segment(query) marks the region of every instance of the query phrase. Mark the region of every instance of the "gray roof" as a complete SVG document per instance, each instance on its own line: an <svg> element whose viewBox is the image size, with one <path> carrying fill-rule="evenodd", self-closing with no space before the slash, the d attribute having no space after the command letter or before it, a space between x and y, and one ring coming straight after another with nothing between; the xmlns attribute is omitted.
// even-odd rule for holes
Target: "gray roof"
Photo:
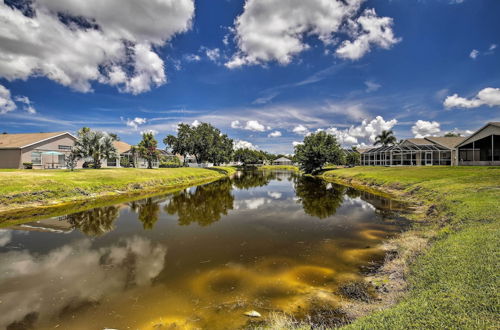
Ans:
<svg viewBox="0 0 500 330"><path fill-rule="evenodd" d="M273 161L275 162L279 162L277 161L281 162L285 162L286 161L291 162L291 160L287 158L283 157L279 158L275 160Z"/></svg>

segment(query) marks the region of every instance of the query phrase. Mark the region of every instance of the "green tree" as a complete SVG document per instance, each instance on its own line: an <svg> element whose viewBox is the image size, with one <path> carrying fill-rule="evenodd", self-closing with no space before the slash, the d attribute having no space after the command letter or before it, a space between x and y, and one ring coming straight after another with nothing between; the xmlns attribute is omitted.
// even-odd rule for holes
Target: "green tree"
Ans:
<svg viewBox="0 0 500 330"><path fill-rule="evenodd" d="M148 165L147 169L152 169L153 162L158 161L159 157L159 152L157 148L157 141L154 137L153 133L147 132L142 134L142 139L137 147L138 153L140 156L146 160Z"/></svg>
<svg viewBox="0 0 500 330"><path fill-rule="evenodd" d="M348 165L359 165L360 163L361 158L359 153L355 150L349 152L347 152L345 158L345 163Z"/></svg>
<svg viewBox="0 0 500 330"><path fill-rule="evenodd" d="M192 150L193 134L193 130L191 126L186 124L178 124L177 136L172 135L168 135L163 141L165 145L170 148L172 153L181 155L183 158L184 166L186 161L186 157Z"/></svg>
<svg viewBox="0 0 500 330"><path fill-rule="evenodd" d="M243 148L235 150L233 160L234 158L234 161L243 163L244 165L255 164L259 163L260 158L259 157L259 153L254 150L247 148Z"/></svg>
<svg viewBox="0 0 500 330"><path fill-rule="evenodd" d="M374 145L377 145L381 144L383 146L393 145L396 144L397 140L392 130L383 130L380 134L376 136L376 139Z"/></svg>
<svg viewBox="0 0 500 330"><path fill-rule="evenodd" d="M342 164L344 160L344 154L335 137L323 131L305 136L303 144L295 145L295 157L300 166L301 170L309 174L322 169L326 163L335 164Z"/></svg>
<svg viewBox="0 0 500 330"><path fill-rule="evenodd" d="M108 206L93 209L72 214L67 216L67 221L71 224L73 228L79 229L83 233L88 236L97 237L102 235L114 229L113 223L119 217L119 209L115 206Z"/></svg>
<svg viewBox="0 0 500 330"><path fill-rule="evenodd" d="M115 141L120 141L120 140L119 136L115 133L108 133L109 136Z"/></svg>
<svg viewBox="0 0 500 330"><path fill-rule="evenodd" d="M84 127L78 131L77 138L74 148L72 149L75 159L93 158L94 168L100 168L102 164L102 159L107 159L116 158L118 153L113 143L113 139L106 133L99 131L94 131L86 127Z"/></svg>
<svg viewBox="0 0 500 330"><path fill-rule="evenodd" d="M444 136L445 137L459 137L462 136L458 133L451 132L447 132Z"/></svg>

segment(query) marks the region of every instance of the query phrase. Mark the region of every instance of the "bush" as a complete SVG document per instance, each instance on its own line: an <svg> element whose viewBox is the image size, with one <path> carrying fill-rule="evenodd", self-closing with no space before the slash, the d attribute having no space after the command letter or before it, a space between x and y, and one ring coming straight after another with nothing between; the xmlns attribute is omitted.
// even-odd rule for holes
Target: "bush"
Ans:
<svg viewBox="0 0 500 330"><path fill-rule="evenodd" d="M31 169L33 168L33 164L30 162L24 162L23 165L24 169Z"/></svg>
<svg viewBox="0 0 500 330"><path fill-rule="evenodd" d="M170 162L161 162L159 165L160 168L176 168L181 167L183 166L179 163L181 162L174 162L168 161Z"/></svg>
<svg viewBox="0 0 500 330"><path fill-rule="evenodd" d="M120 160L120 166L125 168L132 167L133 163L127 158L129 157L121 157Z"/></svg>

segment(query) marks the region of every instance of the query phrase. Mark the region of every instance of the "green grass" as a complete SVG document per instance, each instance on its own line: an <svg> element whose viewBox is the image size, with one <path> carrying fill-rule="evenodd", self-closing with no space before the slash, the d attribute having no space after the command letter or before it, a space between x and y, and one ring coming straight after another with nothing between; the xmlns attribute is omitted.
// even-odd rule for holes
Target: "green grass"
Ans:
<svg viewBox="0 0 500 330"><path fill-rule="evenodd" d="M129 193L158 191L218 179L231 174L237 171L231 167L215 167L210 169L192 168L133 169L126 168L116 169L90 169L70 171L66 170L0 170L0 212L11 212L21 208L33 206L37 207L75 201L89 200L112 195L125 195Z"/></svg>
<svg viewBox="0 0 500 330"><path fill-rule="evenodd" d="M264 165L257 168L264 170L284 170L295 171L299 171L299 169L297 166L289 165Z"/></svg>
<svg viewBox="0 0 500 330"><path fill-rule="evenodd" d="M432 234L433 240L430 247L410 265L409 282L409 291L403 300L390 308L360 319L347 327L354 329L459 328L475 329L500 327L499 308L500 297L498 293L500 272L500 224L500 167L409 167L399 168L371 167L358 167L349 169L338 169L326 172L322 175L328 180L343 180L356 185L361 183L399 193L401 198L422 202L433 211L420 216L425 223L415 229Z"/></svg>

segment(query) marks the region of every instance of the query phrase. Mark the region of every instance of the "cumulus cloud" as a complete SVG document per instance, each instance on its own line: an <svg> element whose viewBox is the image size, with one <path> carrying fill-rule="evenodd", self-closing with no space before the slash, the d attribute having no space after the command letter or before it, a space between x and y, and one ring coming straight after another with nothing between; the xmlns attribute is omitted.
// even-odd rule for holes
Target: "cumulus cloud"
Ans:
<svg viewBox="0 0 500 330"><path fill-rule="evenodd" d="M242 140L235 140L233 143L233 149L235 150L242 149L246 149L257 150L258 147L254 145L250 142Z"/></svg>
<svg viewBox="0 0 500 330"><path fill-rule="evenodd" d="M500 106L500 88L493 88L489 87L483 89L474 97L470 99L464 98L457 95L459 94L454 94L446 98L443 105L447 108L476 108L485 105L491 107Z"/></svg>
<svg viewBox="0 0 500 330"><path fill-rule="evenodd" d="M279 131L275 131L270 133L269 132L268 137L273 137L271 138L278 137L282 136L282 133Z"/></svg>
<svg viewBox="0 0 500 330"><path fill-rule="evenodd" d="M267 130L268 130L272 129L268 126L267 127L261 123L257 120L251 120L247 121L244 125L238 120L236 120L231 122L231 128L236 129L241 129L260 132L263 132Z"/></svg>
<svg viewBox="0 0 500 330"><path fill-rule="evenodd" d="M190 30L194 9L194 0L181 0L177 1L161 0L154 1L116 0L103 1L97 0L79 1L35 0L21 8L12 7L2 2L0 6L0 37L3 41L0 45L0 76L10 80L28 78L35 75L42 75L56 82L82 92L92 91L91 82L98 82L118 87L120 91L136 94L144 92L167 82L163 61L153 47L165 45L174 35Z"/></svg>
<svg viewBox="0 0 500 330"><path fill-rule="evenodd" d="M134 130L138 130L138 127L141 125L145 124L147 120L146 119L146 118L135 117L134 119L128 119L127 117L126 124L127 126L133 128Z"/></svg>
<svg viewBox="0 0 500 330"><path fill-rule="evenodd" d="M188 54L183 56L184 60L188 62L197 62L201 61L201 57L199 55L193 54Z"/></svg>
<svg viewBox="0 0 500 330"><path fill-rule="evenodd" d="M357 19L358 11L363 0L333 0L329 1L321 0L310 0L306 1L298 0L246 0L243 13L235 21L235 25L233 29L238 50L226 64L227 68L234 68L246 65L257 65L272 61L285 65L291 62L294 56L310 47L305 41L306 37L316 36L326 48L335 44L336 34L344 23L349 23L351 27L350 32L357 39L353 42L344 43L338 55L342 57L353 58L353 48L364 48L356 53L357 59L367 52L373 43L387 49L398 40L394 36L391 29L392 18L378 18L373 10L365 11L362 16Z"/></svg>
<svg viewBox="0 0 500 330"><path fill-rule="evenodd" d="M478 57L479 53L479 51L475 49L474 49L470 52L469 56L470 58L475 59Z"/></svg>
<svg viewBox="0 0 500 330"><path fill-rule="evenodd" d="M310 133L308 129L309 128L307 128L301 124L299 125L294 127L292 131L296 134L301 135L306 135Z"/></svg>
<svg viewBox="0 0 500 330"><path fill-rule="evenodd" d="M292 143L293 147L295 147L299 145L303 144L303 142L297 141L293 141Z"/></svg>
<svg viewBox="0 0 500 330"><path fill-rule="evenodd" d="M439 123L435 121L430 121L418 120L412 128L412 133L414 134L415 138L422 138L428 136L435 136L439 134L441 132Z"/></svg>
<svg viewBox="0 0 500 330"><path fill-rule="evenodd" d="M191 124L191 126L196 127L198 127L201 123L200 121L196 120L194 120Z"/></svg>
<svg viewBox="0 0 500 330"><path fill-rule="evenodd" d="M239 129L243 127L242 126L239 120L234 120L236 121L232 121L231 124L231 128L235 129Z"/></svg>
<svg viewBox="0 0 500 330"><path fill-rule="evenodd" d="M386 121L382 116L378 116L370 121L366 120L362 121L361 125L349 127L348 131L349 135L358 138L363 138L367 139L372 143L376 141L376 136L380 134L384 130L390 130L396 125L398 121L394 119Z"/></svg>
<svg viewBox="0 0 500 330"><path fill-rule="evenodd" d="M349 20L349 33L354 37L354 41L344 40L336 51L336 55L342 58L356 60L360 58L370 51L372 45L376 45L384 49L388 49L401 40L400 38L396 38L392 29L393 19L389 17L378 17L374 9L366 9L361 16L354 20Z"/></svg>
<svg viewBox="0 0 500 330"><path fill-rule="evenodd" d="M48 319L58 316L63 310L77 307L87 303L98 303L103 297L119 293L129 287L151 285L152 281L163 269L167 250L165 246L153 243L147 239L139 237L133 237L120 242L120 244L99 248L93 248L91 240L87 239L78 241L61 247L44 254L32 254L26 250L2 253L0 259L0 280L3 286L16 289L2 292L2 302L0 306L0 327L4 329L14 322L21 321L27 314L36 313L39 319ZM51 303L42 303L49 298ZM33 278L42 279L37 281Z"/></svg>
<svg viewBox="0 0 500 330"><path fill-rule="evenodd" d="M4 114L8 112L14 111L17 107L13 100L12 101L10 90L9 90L5 87L2 85L0 85L0 114Z"/></svg>
<svg viewBox="0 0 500 330"><path fill-rule="evenodd" d="M208 59L213 62L217 63L219 60L221 56L220 49L218 48L208 49L210 48L203 47L203 48Z"/></svg>
<svg viewBox="0 0 500 330"><path fill-rule="evenodd" d="M354 145L358 143L358 139L354 136L350 135L349 130L338 130L338 129L334 127L324 130L329 134L334 135L339 143L344 146L345 145Z"/></svg>

